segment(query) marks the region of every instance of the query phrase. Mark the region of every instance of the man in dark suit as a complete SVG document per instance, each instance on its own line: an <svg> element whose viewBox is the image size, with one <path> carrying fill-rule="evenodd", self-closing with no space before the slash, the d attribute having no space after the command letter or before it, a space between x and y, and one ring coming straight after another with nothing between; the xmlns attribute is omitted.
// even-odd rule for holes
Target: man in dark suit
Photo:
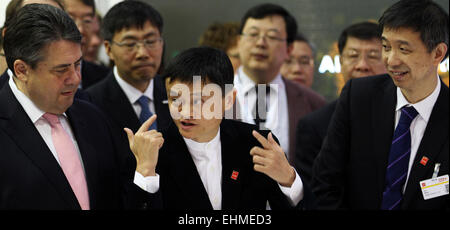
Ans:
<svg viewBox="0 0 450 230"><path fill-rule="evenodd" d="M95 0L64 0L64 6L66 11L74 21L83 37L81 45L82 45L82 54L86 53L89 46L89 43L93 35L92 25L93 26L96 9ZM81 70L82 80L80 86L80 88L84 90L90 87L96 83L106 78L111 71L108 67L84 60L82 61Z"/></svg>
<svg viewBox="0 0 450 230"><path fill-rule="evenodd" d="M386 70L381 58L382 47L378 24L371 22L363 22L354 24L343 30L338 40L338 46L343 77L345 81L356 78L385 74ZM305 179L307 183L311 183L313 163L319 152L325 138L328 127L337 104L337 99L322 108L307 115L299 121L296 131L296 139L295 166Z"/></svg>
<svg viewBox="0 0 450 230"><path fill-rule="evenodd" d="M448 54L448 13L432 1L414 0L401 0L387 9L379 20L383 47L382 58L389 75L349 80L343 90L340 97L323 146L316 160L313 170L313 190L318 199L319 209L336 209L340 208L397 210L402 209L450 209L450 202L448 188L449 156L449 113L448 108L449 99L448 88L440 80L436 70L440 63Z"/></svg>
<svg viewBox="0 0 450 230"><path fill-rule="evenodd" d="M268 201L272 209L288 209L296 206L307 207L310 194L305 193L299 176L289 164L282 150L269 131L263 131L259 134L255 125L224 119L224 111L233 107L236 92L231 86L233 81L233 68L228 57L224 52L208 47L187 49L172 60L166 69L164 75L168 91L169 105L174 122L162 132L165 139L164 144L160 151L157 170L160 175L160 189L163 194L163 207L167 209L192 210L265 210Z"/></svg>
<svg viewBox="0 0 450 230"><path fill-rule="evenodd" d="M81 45L81 36L75 24L65 12L53 6L41 4L31 4L23 7L11 21L4 38L4 48L8 66L15 73L0 91L0 209L111 209L134 208L145 206L157 206L159 193L149 194L133 183L134 170L143 168L134 159L129 149L121 149L121 145L117 145L117 138L112 134L104 115L94 105L73 98L80 82ZM143 132L139 132L137 140L130 143L136 153L149 153L148 146L158 146L139 138Z"/></svg>
<svg viewBox="0 0 450 230"><path fill-rule="evenodd" d="M162 36L163 20L159 13L152 7L146 3L135 1L125 1L114 6L104 17L102 30L105 40L105 47L108 55L115 64L114 71L110 73L106 79L86 91L89 95L92 102L104 111L111 118L119 134L126 141L126 135L122 128L128 127L135 133L145 119L141 119L141 114L147 110L152 114L157 114L156 126L159 130L167 126L171 120L167 104L167 97L165 87L161 77L156 74L161 63L163 44ZM148 98L144 105L140 101L142 97Z"/></svg>
<svg viewBox="0 0 450 230"><path fill-rule="evenodd" d="M281 76L280 69L292 50L292 44L297 31L297 23L291 14L279 5L271 4L262 4L249 9L241 20L240 35L238 42L239 55L241 60L241 67L237 70L234 80L234 84L237 90L237 98L236 109L238 120L257 125L262 129L270 129L279 138L282 148L288 155L289 162L293 163L295 148L295 128L299 119L305 115L325 105L324 98L308 88L285 78ZM266 86L260 89L258 85ZM270 98L274 99L269 103Z"/></svg>

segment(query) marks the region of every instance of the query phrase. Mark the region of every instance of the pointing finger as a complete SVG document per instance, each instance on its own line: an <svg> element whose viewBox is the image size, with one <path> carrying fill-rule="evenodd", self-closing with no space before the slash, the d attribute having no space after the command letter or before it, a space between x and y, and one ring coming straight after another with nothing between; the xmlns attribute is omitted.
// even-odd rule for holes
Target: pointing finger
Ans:
<svg viewBox="0 0 450 230"><path fill-rule="evenodd" d="M272 149L269 143L265 137L264 137L256 131L254 130L252 133L253 135L263 147L265 149Z"/></svg>
<svg viewBox="0 0 450 230"><path fill-rule="evenodd" d="M136 133L138 133L148 131L148 130L155 121L157 117L157 116L155 113L154 115L150 117L147 121L144 122Z"/></svg>

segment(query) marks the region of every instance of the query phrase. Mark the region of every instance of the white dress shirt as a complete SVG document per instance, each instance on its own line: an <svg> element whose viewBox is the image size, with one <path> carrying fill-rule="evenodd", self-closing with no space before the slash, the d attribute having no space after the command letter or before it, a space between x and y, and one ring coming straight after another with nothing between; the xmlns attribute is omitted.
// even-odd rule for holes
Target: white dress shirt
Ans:
<svg viewBox="0 0 450 230"><path fill-rule="evenodd" d="M412 166L418 150L420 143L422 139L434 106L438 98L440 91L441 87L441 83L438 75L437 83L436 87L432 93L427 97L419 102L413 104L409 103L400 90L397 86L397 101L395 117L395 128L398 125L401 113L401 108L405 106L412 106L417 110L418 114L412 122L410 127L411 139L411 151L410 155L408 171L407 176L407 181L408 181ZM407 183L406 182L403 188L403 192L405 191Z"/></svg>
<svg viewBox="0 0 450 230"><path fill-rule="evenodd" d="M270 96L267 95L268 106L267 117L265 124L265 127L273 132L278 139L281 147L286 154L289 152L289 120L287 98L286 89L281 74L278 74L273 81L269 83L271 89ZM254 110L256 98L256 91L254 89L256 83L244 73L242 65L235 74L234 81L234 86L237 91L237 97L240 107L240 113L239 115L243 122L255 124L252 112Z"/></svg>
<svg viewBox="0 0 450 230"><path fill-rule="evenodd" d="M46 119L41 117L46 113L40 109L22 92L18 89L13 79L14 77L10 74L9 85L14 95L32 122L35 126L41 136L58 163L59 165L59 159L53 141L51 133L51 128L50 124ZM79 148L76 140L74 137L73 132L70 126L65 113L58 116L62 126L69 136L75 147L81 162L84 171L84 167Z"/></svg>

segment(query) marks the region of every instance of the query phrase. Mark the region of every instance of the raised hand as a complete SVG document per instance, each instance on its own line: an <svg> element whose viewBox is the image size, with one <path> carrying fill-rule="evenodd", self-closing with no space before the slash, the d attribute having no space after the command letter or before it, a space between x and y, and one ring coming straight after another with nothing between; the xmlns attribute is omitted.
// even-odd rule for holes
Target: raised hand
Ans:
<svg viewBox="0 0 450 230"><path fill-rule="evenodd" d="M148 130L149 128L156 119L157 115L154 115L147 120L147 121L143 123L139 129L135 134L128 128L124 128L124 130L127 134L129 142L130 147L136 159L137 163L136 171L142 174L144 177L149 176L155 176L156 174L155 170L158 158L159 150L162 146L164 142L164 140L161 133L155 130Z"/></svg>
<svg viewBox="0 0 450 230"><path fill-rule="evenodd" d="M295 171L292 167L287 160L285 155L282 149L273 138L272 133L269 133L267 139L257 132L253 130L252 134L256 138L263 148L255 146L250 151L250 155L253 155L254 170L265 174L270 177L281 185L285 187L291 187L294 181L296 176Z"/></svg>

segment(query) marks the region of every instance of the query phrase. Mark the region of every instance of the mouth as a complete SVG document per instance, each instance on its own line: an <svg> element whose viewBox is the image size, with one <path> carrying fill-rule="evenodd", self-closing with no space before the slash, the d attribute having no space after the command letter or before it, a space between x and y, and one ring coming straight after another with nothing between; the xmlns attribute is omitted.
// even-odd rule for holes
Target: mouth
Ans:
<svg viewBox="0 0 450 230"><path fill-rule="evenodd" d="M181 128L184 130L188 130L194 127L196 124L190 122L186 120L181 120L183 121L180 121Z"/></svg>
<svg viewBox="0 0 450 230"><path fill-rule="evenodd" d="M155 65L151 64L140 64L142 65L137 65L132 68L134 69L138 69L151 67L155 68Z"/></svg>
<svg viewBox="0 0 450 230"><path fill-rule="evenodd" d="M389 71L391 76L395 79L393 80L401 80L410 72L406 71Z"/></svg>
<svg viewBox="0 0 450 230"><path fill-rule="evenodd" d="M259 60L265 60L269 57L267 56L269 55L261 54L255 53L257 54L253 54L251 55L254 59Z"/></svg>
<svg viewBox="0 0 450 230"><path fill-rule="evenodd" d="M75 94L76 90L71 90L69 91L65 91L61 92L61 95L66 96L73 96Z"/></svg>

